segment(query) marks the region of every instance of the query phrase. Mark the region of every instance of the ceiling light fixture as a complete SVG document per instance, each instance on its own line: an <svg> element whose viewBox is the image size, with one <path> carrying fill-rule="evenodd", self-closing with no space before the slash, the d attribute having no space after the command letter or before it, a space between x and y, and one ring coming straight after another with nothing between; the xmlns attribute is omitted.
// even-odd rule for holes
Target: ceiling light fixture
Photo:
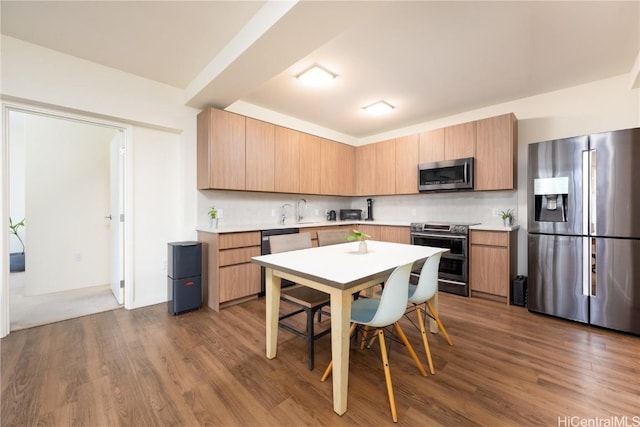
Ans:
<svg viewBox="0 0 640 427"><path fill-rule="evenodd" d="M297 78L300 81L306 84L313 86L320 86L325 85L330 82L338 76L329 71L317 65L315 65L298 75Z"/></svg>
<svg viewBox="0 0 640 427"><path fill-rule="evenodd" d="M388 103L382 100L381 100L370 105L361 108L366 112L376 116L380 115L385 114L393 110L395 107Z"/></svg>

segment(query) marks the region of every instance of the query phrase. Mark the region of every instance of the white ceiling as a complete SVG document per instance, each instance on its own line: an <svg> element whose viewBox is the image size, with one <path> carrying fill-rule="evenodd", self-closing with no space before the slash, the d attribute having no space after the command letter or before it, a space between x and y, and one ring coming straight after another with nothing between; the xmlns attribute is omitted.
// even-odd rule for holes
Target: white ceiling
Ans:
<svg viewBox="0 0 640 427"><path fill-rule="evenodd" d="M185 104L199 109L210 105L224 109L238 100L359 138L487 106L631 72L640 51L640 1L437 2L433 1L306 1L296 2L274 1L1 1L1 33L185 90ZM293 77L316 62L338 74L331 86L320 90L304 87ZM397 107L390 115L372 119L359 108L382 98Z"/></svg>

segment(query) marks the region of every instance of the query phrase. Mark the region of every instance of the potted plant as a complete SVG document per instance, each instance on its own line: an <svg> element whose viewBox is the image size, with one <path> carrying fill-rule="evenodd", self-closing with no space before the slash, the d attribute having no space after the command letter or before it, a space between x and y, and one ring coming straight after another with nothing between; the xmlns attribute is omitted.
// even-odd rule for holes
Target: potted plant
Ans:
<svg viewBox="0 0 640 427"><path fill-rule="evenodd" d="M211 207L208 212L208 214L210 222L210 228L217 228L218 224L218 213L215 207Z"/></svg>
<svg viewBox="0 0 640 427"><path fill-rule="evenodd" d="M25 270L25 247L24 243L19 234L19 228L25 226L25 220L24 218L20 221L14 224L10 216L9 221L10 233L16 236L20 243L22 247L22 252L18 253L10 253L10 272L17 272Z"/></svg>
<svg viewBox="0 0 640 427"><path fill-rule="evenodd" d="M359 252L362 253L367 253L367 246L365 240L370 237L370 236L358 230L354 229L351 234L346 237L347 242L348 241L360 241L359 248Z"/></svg>
<svg viewBox="0 0 640 427"><path fill-rule="evenodd" d="M514 213L512 209L509 209L501 211L501 217L503 221L504 226L511 226L513 225Z"/></svg>

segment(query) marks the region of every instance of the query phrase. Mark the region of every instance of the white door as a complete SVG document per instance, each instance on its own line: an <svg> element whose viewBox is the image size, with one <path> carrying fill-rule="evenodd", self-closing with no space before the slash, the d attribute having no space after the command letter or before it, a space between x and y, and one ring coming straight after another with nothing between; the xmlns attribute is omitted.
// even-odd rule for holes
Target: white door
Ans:
<svg viewBox="0 0 640 427"><path fill-rule="evenodd" d="M110 211L111 226L110 231L111 236L110 253L111 288L113 293L119 304L124 304L124 195L124 155L123 132L119 131L111 142L110 153L110 192L111 196Z"/></svg>

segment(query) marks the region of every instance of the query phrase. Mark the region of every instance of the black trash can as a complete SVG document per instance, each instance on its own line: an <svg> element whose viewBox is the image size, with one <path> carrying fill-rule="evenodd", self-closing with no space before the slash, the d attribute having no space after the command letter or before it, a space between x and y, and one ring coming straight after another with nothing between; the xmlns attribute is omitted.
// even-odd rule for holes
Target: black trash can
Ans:
<svg viewBox="0 0 640 427"><path fill-rule="evenodd" d="M527 306L527 276L518 275L512 280L511 289L511 304L519 306Z"/></svg>
<svg viewBox="0 0 640 427"><path fill-rule="evenodd" d="M170 314L175 315L190 311L200 309L202 301L201 283L202 247L201 242L189 241L183 242L173 242L168 244L168 310Z"/></svg>

